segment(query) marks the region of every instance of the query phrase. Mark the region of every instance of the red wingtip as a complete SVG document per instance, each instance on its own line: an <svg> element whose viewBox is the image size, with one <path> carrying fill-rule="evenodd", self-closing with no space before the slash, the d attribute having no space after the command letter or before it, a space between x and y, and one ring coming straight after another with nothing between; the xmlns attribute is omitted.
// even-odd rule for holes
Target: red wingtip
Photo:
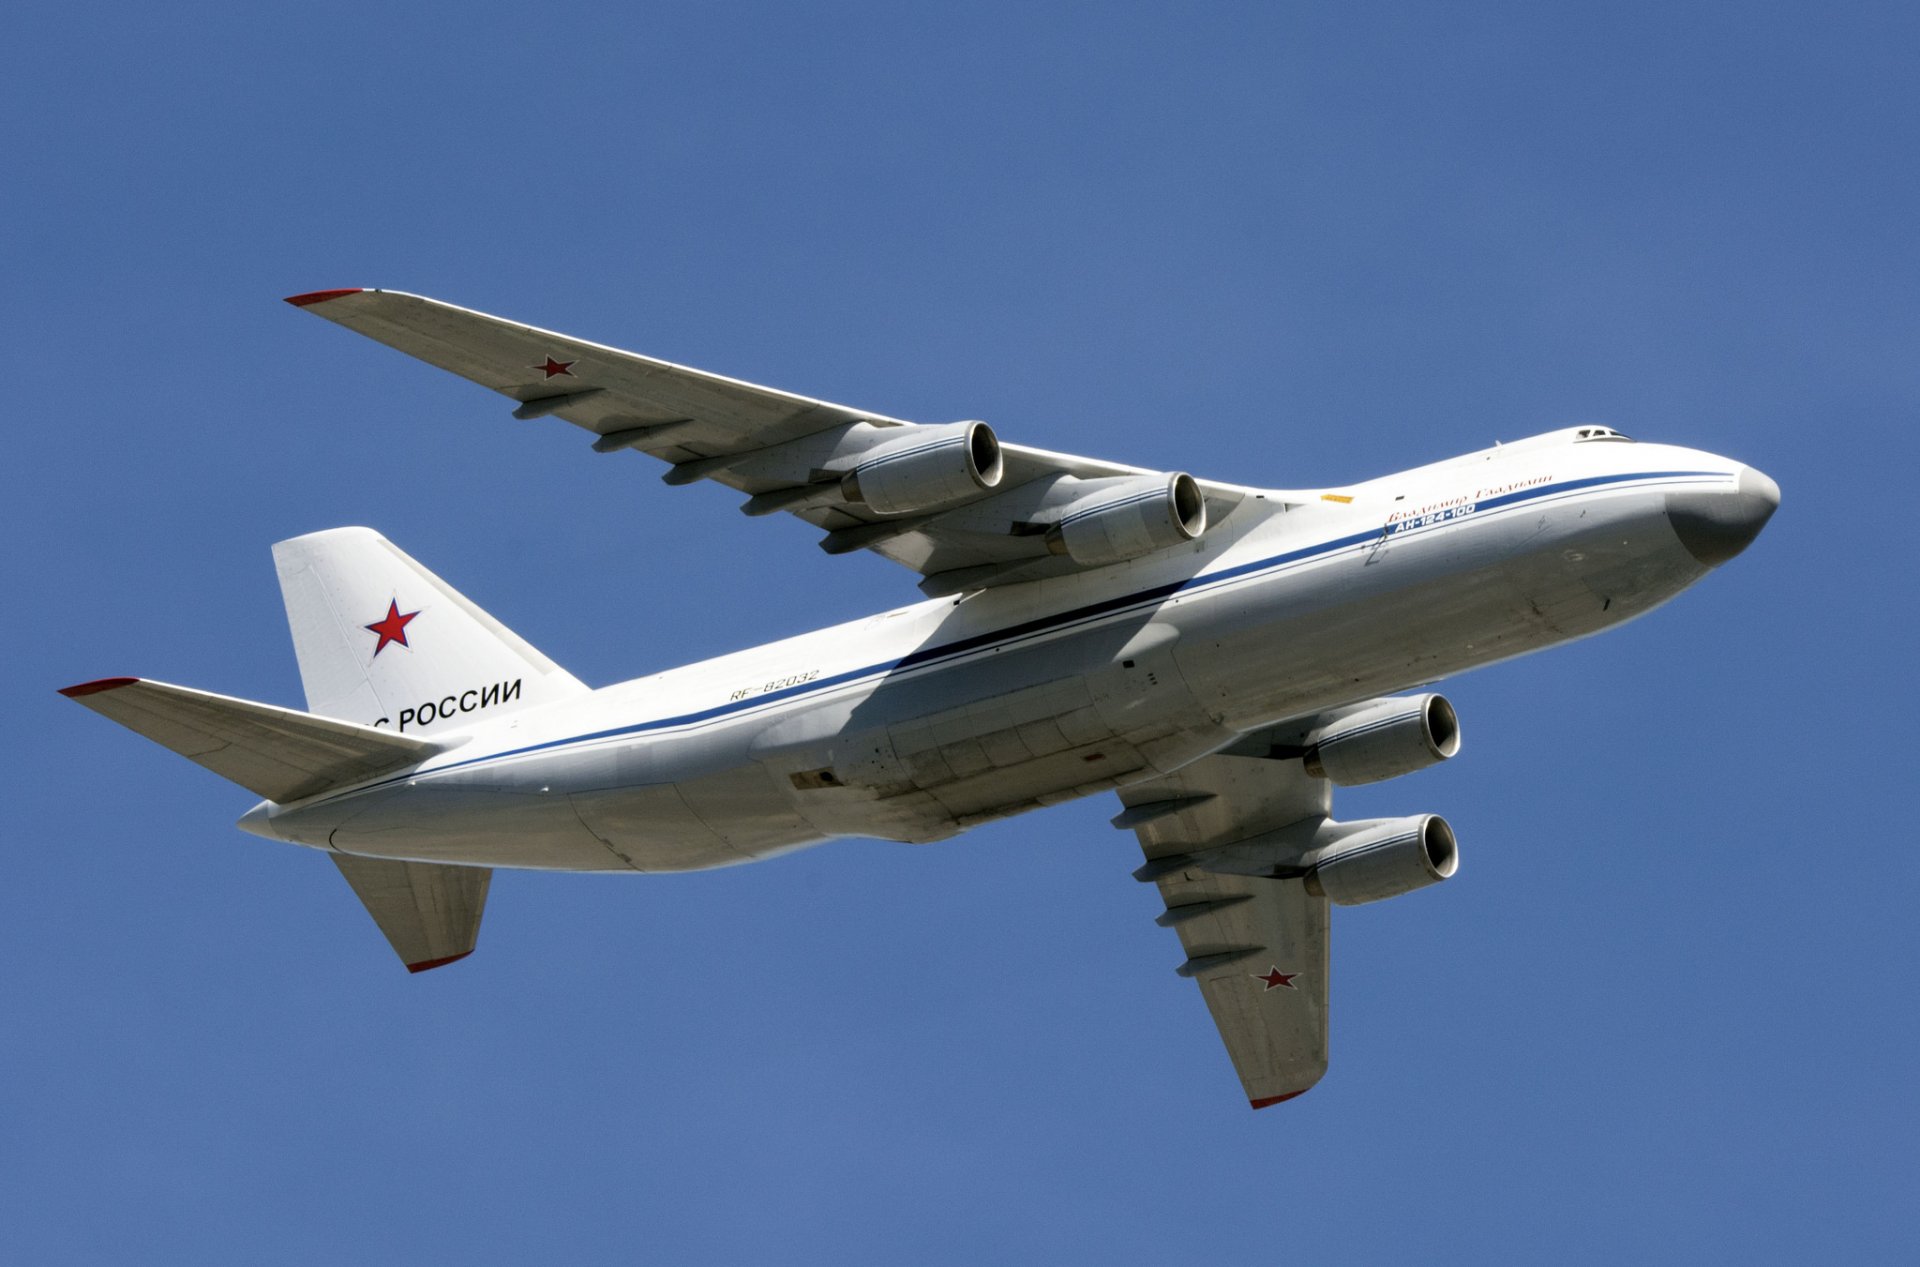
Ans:
<svg viewBox="0 0 1920 1267"><path fill-rule="evenodd" d="M309 306L347 295L361 293L366 288L342 288L317 291L286 297L285 302L297 307Z"/></svg>
<svg viewBox="0 0 1920 1267"><path fill-rule="evenodd" d="M473 951L467 951L455 955L408 964L407 968L410 973L419 973L447 965L468 957Z"/></svg>
<svg viewBox="0 0 1920 1267"><path fill-rule="evenodd" d="M97 680L59 689L59 693L70 698L75 698L115 689L138 683L140 679L132 677L116 677Z"/></svg>
<svg viewBox="0 0 1920 1267"><path fill-rule="evenodd" d="M1250 1104L1253 1109L1257 1110L1284 1102L1305 1094L1305 1089L1272 1097L1250 1100Z"/></svg>

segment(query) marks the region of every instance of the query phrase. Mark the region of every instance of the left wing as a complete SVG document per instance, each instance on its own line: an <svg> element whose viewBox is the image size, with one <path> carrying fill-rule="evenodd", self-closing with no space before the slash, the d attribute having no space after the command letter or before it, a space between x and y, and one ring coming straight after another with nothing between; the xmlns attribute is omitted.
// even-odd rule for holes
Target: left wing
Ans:
<svg viewBox="0 0 1920 1267"><path fill-rule="evenodd" d="M750 495L742 510L754 516L784 510L826 531L820 545L831 554L867 548L923 573L926 593L945 594L1104 566L1192 540L1239 505L1249 489L1001 443L983 422L924 425L759 386L395 291L346 289L292 296L287 302L512 398L522 420L553 414L594 434L599 453L637 449L672 464L664 478L672 485L711 479Z"/></svg>
<svg viewBox="0 0 1920 1267"><path fill-rule="evenodd" d="M1327 816L1331 784L1307 774L1300 762L1215 754L1168 776L1122 789L1123 810L1114 826L1135 828L1148 862L1135 877L1157 883L1167 910L1155 921L1176 930L1188 959L1176 970L1197 982L1253 1108L1289 1100L1314 1086L1327 1068L1329 961L1329 900L1308 892L1304 879L1229 874L1180 864L1193 855Z"/></svg>

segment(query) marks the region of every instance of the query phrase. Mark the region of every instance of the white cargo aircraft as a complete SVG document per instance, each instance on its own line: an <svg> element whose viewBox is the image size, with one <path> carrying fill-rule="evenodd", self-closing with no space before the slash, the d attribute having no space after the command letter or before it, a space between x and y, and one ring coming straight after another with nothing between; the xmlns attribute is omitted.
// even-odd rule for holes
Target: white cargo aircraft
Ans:
<svg viewBox="0 0 1920 1267"><path fill-rule="evenodd" d="M130 677L89 682L63 693L267 799L239 820L247 832L326 850L411 971L452 963L473 950L493 867L661 873L728 866L851 835L928 843L995 819L1113 789L1146 855L1134 878L1158 886L1164 913L1254 1108L1299 1096L1326 1070L1330 908L1391 898L1455 874L1456 838L1439 815L1337 823L1330 815L1330 787L1383 781L1453 756L1461 740L1454 709L1438 694L1394 695L1463 670L1595 633L1663 603L1745 548L1777 508L1778 486L1759 471L1705 452L1637 442L1600 425L1565 429L1346 487L1292 492L1247 487L1003 444L984 422L918 425L690 369L402 293L354 289L301 294L288 302L510 397L521 420L555 415L592 433L596 453L636 449L669 464L668 485L711 479L744 493L746 514L790 513L821 530L828 554L869 548L921 574L925 602L599 690L587 687L373 530L341 527L273 547L309 710L303 712Z"/></svg>

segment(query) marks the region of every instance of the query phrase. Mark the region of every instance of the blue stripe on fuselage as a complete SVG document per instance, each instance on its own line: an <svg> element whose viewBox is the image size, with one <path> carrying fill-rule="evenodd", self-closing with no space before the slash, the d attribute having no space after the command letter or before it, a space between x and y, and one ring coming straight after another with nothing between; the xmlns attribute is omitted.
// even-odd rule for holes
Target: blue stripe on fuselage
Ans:
<svg viewBox="0 0 1920 1267"><path fill-rule="evenodd" d="M1384 539L1383 528L1372 529L1302 547L1262 559L1168 583L910 653L895 660L864 667L696 711L548 741L397 776L334 795L351 796L417 778L563 747L700 724L728 715L742 714L804 695L827 691L869 677L884 676L952 660L989 647L1001 648L1141 607L1156 605L1175 595L1205 590L1258 573L1277 571ZM1487 511L1610 484L1671 479L1730 478L1724 471L1658 471L1581 478L1504 494L1476 504L1475 518ZM1457 519L1396 534L1396 538L1466 522Z"/></svg>

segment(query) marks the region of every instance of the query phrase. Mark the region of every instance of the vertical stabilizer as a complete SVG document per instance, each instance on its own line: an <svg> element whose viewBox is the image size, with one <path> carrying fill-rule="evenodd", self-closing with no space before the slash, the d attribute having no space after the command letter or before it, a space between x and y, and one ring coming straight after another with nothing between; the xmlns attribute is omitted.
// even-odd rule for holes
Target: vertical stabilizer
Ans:
<svg viewBox="0 0 1920 1267"><path fill-rule="evenodd" d="M370 529L348 526L276 543L273 550L309 711L318 714L430 738L527 707L586 692L584 685L412 558Z"/></svg>

